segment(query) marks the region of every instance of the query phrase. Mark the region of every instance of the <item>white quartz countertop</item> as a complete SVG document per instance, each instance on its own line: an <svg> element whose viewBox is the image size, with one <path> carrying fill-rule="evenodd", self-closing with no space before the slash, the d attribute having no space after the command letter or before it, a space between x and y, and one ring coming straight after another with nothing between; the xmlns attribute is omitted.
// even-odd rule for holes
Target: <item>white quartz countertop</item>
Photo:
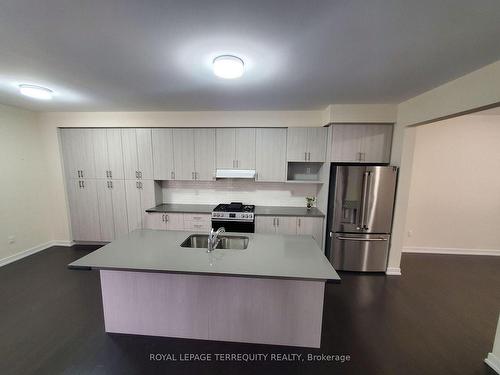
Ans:
<svg viewBox="0 0 500 375"><path fill-rule="evenodd" d="M229 236L234 235L249 237L248 247L244 250L216 249L208 254L204 248L188 248L179 246L187 237L196 233L184 231L136 230L69 264L69 268L98 269L112 269L133 271L224 275L233 276L317 280L340 282L339 276L311 236L241 233L225 233Z"/></svg>

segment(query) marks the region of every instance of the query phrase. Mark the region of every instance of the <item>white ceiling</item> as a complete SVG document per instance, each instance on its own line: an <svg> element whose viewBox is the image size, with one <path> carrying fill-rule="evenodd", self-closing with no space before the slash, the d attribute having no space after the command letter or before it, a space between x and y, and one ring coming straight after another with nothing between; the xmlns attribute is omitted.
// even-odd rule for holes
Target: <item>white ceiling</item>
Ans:
<svg viewBox="0 0 500 375"><path fill-rule="evenodd" d="M331 103L396 103L500 59L500 0L308 0L198 0L0 0L0 102L38 110L207 110L319 109ZM228 81L213 76L209 65L214 56L226 53L235 54L245 59L247 71L241 79ZM20 83L40 84L53 89L57 97L51 102L39 102L18 96L16 85Z"/></svg>

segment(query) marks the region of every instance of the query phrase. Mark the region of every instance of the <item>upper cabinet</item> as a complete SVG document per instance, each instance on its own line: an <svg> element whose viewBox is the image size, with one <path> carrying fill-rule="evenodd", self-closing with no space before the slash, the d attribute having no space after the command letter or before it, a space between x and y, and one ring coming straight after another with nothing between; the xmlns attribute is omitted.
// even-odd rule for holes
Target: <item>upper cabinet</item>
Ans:
<svg viewBox="0 0 500 375"><path fill-rule="evenodd" d="M392 140L393 127L392 124L337 124L332 126L332 138L331 161L336 162L380 163L389 163Z"/></svg>
<svg viewBox="0 0 500 375"><path fill-rule="evenodd" d="M216 167L220 169L255 169L255 162L256 128L218 128L216 131Z"/></svg>
<svg viewBox="0 0 500 375"><path fill-rule="evenodd" d="M286 180L286 142L287 132L285 128L257 128L256 133L256 180L260 181L281 182Z"/></svg>
<svg viewBox="0 0 500 375"><path fill-rule="evenodd" d="M90 178L95 178L94 150L93 143L93 129L61 129L61 135L63 156L65 173L67 177L75 179Z"/></svg>
<svg viewBox="0 0 500 375"><path fill-rule="evenodd" d="M121 129L122 138L124 170L125 179L153 179L153 165L152 142L152 130L144 128L138 128L134 129Z"/></svg>
<svg viewBox="0 0 500 375"><path fill-rule="evenodd" d="M123 153L121 135L121 129L94 129L92 130L95 167L95 177L99 179L124 179L123 158Z"/></svg>
<svg viewBox="0 0 500 375"><path fill-rule="evenodd" d="M154 180L213 180L215 173L215 129L211 128L180 128L170 129L165 128L161 129L153 129L152 134L154 169Z"/></svg>
<svg viewBox="0 0 500 375"><path fill-rule="evenodd" d="M294 162L325 162L326 152L327 128L319 127L310 127L308 128L288 128L287 133L287 160Z"/></svg>
<svg viewBox="0 0 500 375"><path fill-rule="evenodd" d="M195 170L195 180L213 180L215 176L216 164L216 157L215 153L216 147L216 133L215 129L208 129L198 128L194 130Z"/></svg>
<svg viewBox="0 0 500 375"><path fill-rule="evenodd" d="M152 130L153 165L154 169L153 176L155 180L170 180L175 179L173 151L173 129L169 128L156 128Z"/></svg>
<svg viewBox="0 0 500 375"><path fill-rule="evenodd" d="M173 147L174 163L175 179L180 180L196 180L195 171L195 164L194 133L194 129L173 129Z"/></svg>

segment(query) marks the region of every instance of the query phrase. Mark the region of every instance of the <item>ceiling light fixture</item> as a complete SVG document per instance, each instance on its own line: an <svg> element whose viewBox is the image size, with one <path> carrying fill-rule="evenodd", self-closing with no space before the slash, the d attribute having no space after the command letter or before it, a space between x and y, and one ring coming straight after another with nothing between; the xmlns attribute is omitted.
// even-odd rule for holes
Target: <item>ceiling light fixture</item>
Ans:
<svg viewBox="0 0 500 375"><path fill-rule="evenodd" d="M223 55L215 58L213 62L213 70L215 75L222 78L227 79L233 79L238 78L242 76L244 72L244 64L243 60L235 56L229 55Z"/></svg>
<svg viewBox="0 0 500 375"><path fill-rule="evenodd" d="M33 85L25 84L20 84L19 87L20 93L26 96L37 99L44 100L51 100L53 97L53 91L49 89L42 87Z"/></svg>

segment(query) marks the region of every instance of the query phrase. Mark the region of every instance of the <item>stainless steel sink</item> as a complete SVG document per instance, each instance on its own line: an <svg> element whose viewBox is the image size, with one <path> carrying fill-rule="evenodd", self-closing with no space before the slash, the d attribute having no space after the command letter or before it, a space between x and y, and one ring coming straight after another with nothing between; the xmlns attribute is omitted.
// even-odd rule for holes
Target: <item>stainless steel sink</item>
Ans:
<svg viewBox="0 0 500 375"><path fill-rule="evenodd" d="M215 249L235 249L242 250L247 248L249 240L249 238L244 236L233 236L223 235L218 237L219 241ZM194 234L185 239L181 244L181 247L198 248L208 248L208 236L200 234Z"/></svg>

